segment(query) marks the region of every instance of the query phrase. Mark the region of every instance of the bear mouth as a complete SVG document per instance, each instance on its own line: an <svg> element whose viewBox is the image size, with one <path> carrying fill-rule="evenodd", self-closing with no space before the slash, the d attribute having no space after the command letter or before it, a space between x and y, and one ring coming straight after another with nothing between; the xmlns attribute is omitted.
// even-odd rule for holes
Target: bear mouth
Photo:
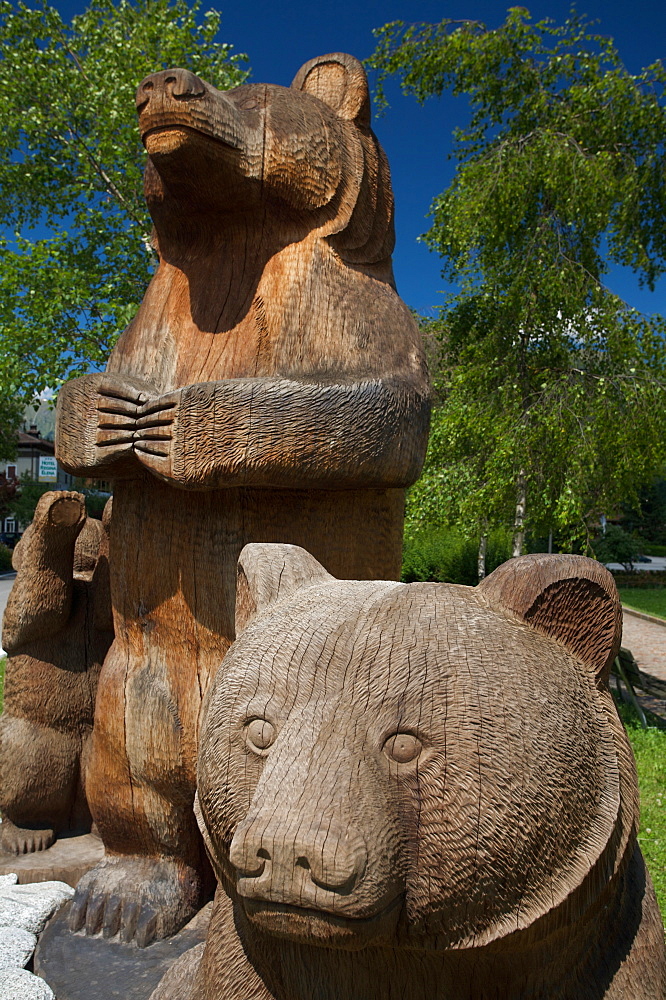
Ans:
<svg viewBox="0 0 666 1000"><path fill-rule="evenodd" d="M238 149L238 144L222 136L211 128L207 129L203 122L201 127L197 127L174 120L166 124L161 124L146 128L140 135L147 152L151 155L150 145L156 153L162 151L159 147L167 145L174 148L185 144L191 139L213 142L227 149Z"/></svg>
<svg viewBox="0 0 666 1000"><path fill-rule="evenodd" d="M373 944L387 943L395 937L402 906L402 893L392 899L382 910L368 917L343 916L320 910L255 898L240 897L247 918L257 927L270 935L302 944L358 950Z"/></svg>

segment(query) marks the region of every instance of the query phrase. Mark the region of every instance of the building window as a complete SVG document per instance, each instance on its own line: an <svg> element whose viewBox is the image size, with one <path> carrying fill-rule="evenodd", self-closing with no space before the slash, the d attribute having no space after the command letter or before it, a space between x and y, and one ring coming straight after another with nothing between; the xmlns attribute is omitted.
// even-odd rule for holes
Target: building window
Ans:
<svg viewBox="0 0 666 1000"><path fill-rule="evenodd" d="M4 532L8 534L12 534L16 533L16 521L12 518L6 518L4 521Z"/></svg>
<svg viewBox="0 0 666 1000"><path fill-rule="evenodd" d="M6 479L13 479L17 478L17 465L6 465Z"/></svg>

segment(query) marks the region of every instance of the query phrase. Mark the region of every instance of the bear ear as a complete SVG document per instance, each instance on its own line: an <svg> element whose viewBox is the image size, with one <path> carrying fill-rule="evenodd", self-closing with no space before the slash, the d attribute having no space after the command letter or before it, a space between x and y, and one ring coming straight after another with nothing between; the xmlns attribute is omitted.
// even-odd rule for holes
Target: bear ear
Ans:
<svg viewBox="0 0 666 1000"><path fill-rule="evenodd" d="M340 53L332 53L312 59L303 65L292 82L291 87L304 91L328 104L340 118L352 121L363 127L369 127L371 119L370 100L367 76L361 63L351 55Z"/></svg>
<svg viewBox="0 0 666 1000"><path fill-rule="evenodd" d="M294 593L300 589L334 579L311 554L299 546L287 544L251 543L244 547L238 559L235 622L236 634L240 633L255 616L277 601Z"/></svg>
<svg viewBox="0 0 666 1000"><path fill-rule="evenodd" d="M476 591L491 603L509 610L538 630L559 641L573 654L594 670L599 685L607 683L611 666L619 651L622 627L622 609L615 583L610 573L599 563L581 556L535 554L511 559L499 567L477 586Z"/></svg>

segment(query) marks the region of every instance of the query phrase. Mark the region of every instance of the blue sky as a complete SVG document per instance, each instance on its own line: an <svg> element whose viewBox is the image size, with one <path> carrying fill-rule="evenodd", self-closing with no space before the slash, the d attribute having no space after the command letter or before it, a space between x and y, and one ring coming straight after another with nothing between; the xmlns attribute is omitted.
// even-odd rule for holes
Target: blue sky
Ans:
<svg viewBox="0 0 666 1000"><path fill-rule="evenodd" d="M448 0L440 3L428 0L293 0L279 3L274 0L256 0L252 3L215 4L203 0L203 8L217 7L222 13L221 38L249 56L253 81L288 85L303 62L317 55L333 51L346 51L364 60L374 49L373 29L389 21L439 21L445 18L482 20L491 28L501 24L510 3L491 0ZM451 147L451 129L465 120L465 101L448 97L430 101L424 106L389 89L391 108L373 124L391 164L396 205L397 242L393 260L399 292L408 304L422 313L431 315L441 302L444 286L437 257L416 240L428 227L427 215L432 198L445 188L453 172L447 157ZM662 0L587 0L578 4L578 12L598 20L598 32L613 37L626 66L633 72L666 55L666 3ZM666 279L662 279L654 293L640 289L632 273L615 268L607 281L611 288L641 311L666 313ZM542 2L526 4L535 19L549 17L561 24L571 8L569 2ZM85 9L85 2L58 0L54 3L67 18Z"/></svg>

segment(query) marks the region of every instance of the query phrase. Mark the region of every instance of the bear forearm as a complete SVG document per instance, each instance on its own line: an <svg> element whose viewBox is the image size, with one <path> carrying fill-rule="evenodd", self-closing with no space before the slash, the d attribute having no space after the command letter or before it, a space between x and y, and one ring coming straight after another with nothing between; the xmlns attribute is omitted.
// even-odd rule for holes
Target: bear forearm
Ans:
<svg viewBox="0 0 666 1000"><path fill-rule="evenodd" d="M404 382L383 380L326 384L284 379L239 379L194 385L183 389L172 440L172 477L178 484L197 489L240 485L300 488L384 488L408 486L417 479L423 463L429 411L427 395Z"/></svg>

